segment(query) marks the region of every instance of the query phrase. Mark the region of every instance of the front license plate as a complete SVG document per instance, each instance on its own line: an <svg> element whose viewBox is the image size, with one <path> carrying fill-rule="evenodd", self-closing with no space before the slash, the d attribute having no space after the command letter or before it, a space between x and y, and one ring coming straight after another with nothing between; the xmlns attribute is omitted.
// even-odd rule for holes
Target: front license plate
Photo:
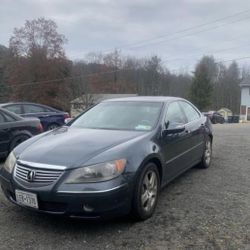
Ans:
<svg viewBox="0 0 250 250"><path fill-rule="evenodd" d="M33 193L21 191L22 190L15 190L16 200L17 203L21 205L23 205L34 208L38 209L38 206L37 195Z"/></svg>

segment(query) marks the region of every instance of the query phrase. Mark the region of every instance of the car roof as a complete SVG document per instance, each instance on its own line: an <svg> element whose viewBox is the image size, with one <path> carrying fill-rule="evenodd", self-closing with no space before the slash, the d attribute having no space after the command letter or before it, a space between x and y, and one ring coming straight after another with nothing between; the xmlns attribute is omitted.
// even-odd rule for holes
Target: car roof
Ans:
<svg viewBox="0 0 250 250"><path fill-rule="evenodd" d="M126 101L130 101L147 102L167 102L175 100L185 100L185 99L177 97L165 96L137 96L133 97L128 97L120 98L108 99L101 102L111 102Z"/></svg>
<svg viewBox="0 0 250 250"><path fill-rule="evenodd" d="M7 102L5 103L0 103L0 106L10 105L15 104L29 104L34 105L45 106L49 107L49 106L42 104L38 103L26 102Z"/></svg>
<svg viewBox="0 0 250 250"><path fill-rule="evenodd" d="M17 104L22 105L24 104L33 105L45 107L56 111L64 112L50 106L38 103L26 102L8 102L6 103L0 103L0 107L5 107L7 105L19 105Z"/></svg>

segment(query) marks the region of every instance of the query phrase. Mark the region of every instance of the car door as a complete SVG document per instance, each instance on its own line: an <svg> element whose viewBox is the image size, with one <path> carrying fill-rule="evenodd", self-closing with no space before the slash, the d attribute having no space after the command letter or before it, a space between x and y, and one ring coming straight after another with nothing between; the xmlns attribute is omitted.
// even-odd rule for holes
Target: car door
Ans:
<svg viewBox="0 0 250 250"><path fill-rule="evenodd" d="M6 155L8 153L10 140L10 132L8 126L8 121L7 121L5 116L4 116L3 112L0 111L0 155Z"/></svg>
<svg viewBox="0 0 250 250"><path fill-rule="evenodd" d="M189 146L187 142L189 136L185 129L181 132L175 133L163 133L169 128L174 126L178 127L180 125L184 125L187 121L182 109L177 101L174 101L169 104L165 112L164 124L166 130L163 130L161 141L162 147L165 163L165 167L166 169L164 178L166 182L168 182L180 173L186 169L187 165L187 161L188 161L186 152L189 150Z"/></svg>
<svg viewBox="0 0 250 250"><path fill-rule="evenodd" d="M190 103L186 101L179 101L181 107L187 119L187 124L185 125L186 129L187 137L188 150L186 155L188 156L187 158L187 162L190 167L199 162L200 161L204 150L205 132L204 122L205 122L199 111Z"/></svg>

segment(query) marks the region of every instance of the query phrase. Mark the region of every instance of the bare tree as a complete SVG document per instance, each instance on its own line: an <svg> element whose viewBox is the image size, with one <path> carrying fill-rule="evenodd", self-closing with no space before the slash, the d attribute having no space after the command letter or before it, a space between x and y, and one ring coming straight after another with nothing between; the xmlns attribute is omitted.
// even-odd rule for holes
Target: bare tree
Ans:
<svg viewBox="0 0 250 250"><path fill-rule="evenodd" d="M69 109L67 100L69 91L69 86L66 78L71 75L71 63L65 56L63 46L66 40L65 37L57 32L57 26L55 22L51 20L47 20L43 18L38 18L38 19L26 22L24 26L20 28L15 28L13 35L10 39L9 45L11 53L11 58L9 66L9 77L8 81L13 90L12 99L21 100L26 100L39 102L60 108ZM59 79L55 81L49 81L52 79Z"/></svg>
<svg viewBox="0 0 250 250"><path fill-rule="evenodd" d="M63 46L66 41L65 36L57 32L57 26L55 22L51 20L47 20L44 18L40 18L33 20L27 20L24 26L20 28L15 28L13 35L10 39L9 43L9 47L12 52L15 56L19 56L27 57L31 56L35 53L39 53L43 56L50 58L60 58L65 56Z"/></svg>

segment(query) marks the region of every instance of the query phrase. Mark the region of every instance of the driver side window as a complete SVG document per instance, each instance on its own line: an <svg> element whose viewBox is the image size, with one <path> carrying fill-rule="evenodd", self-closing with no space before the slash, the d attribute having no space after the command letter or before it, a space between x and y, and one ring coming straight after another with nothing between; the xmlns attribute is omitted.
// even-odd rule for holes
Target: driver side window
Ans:
<svg viewBox="0 0 250 250"><path fill-rule="evenodd" d="M165 119L165 123L169 123L169 125L176 124L184 124L186 123L186 119L178 103L177 102L173 102L169 104L166 115Z"/></svg>

